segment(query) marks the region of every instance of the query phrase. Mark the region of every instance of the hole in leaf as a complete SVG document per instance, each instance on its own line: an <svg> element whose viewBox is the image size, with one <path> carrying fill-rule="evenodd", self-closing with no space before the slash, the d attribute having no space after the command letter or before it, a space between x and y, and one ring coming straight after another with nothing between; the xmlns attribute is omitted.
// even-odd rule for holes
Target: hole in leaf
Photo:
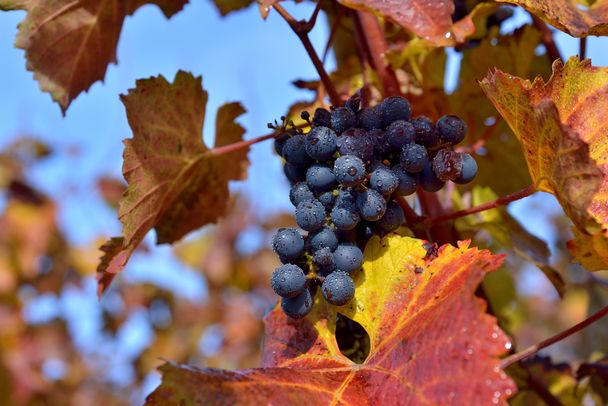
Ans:
<svg viewBox="0 0 608 406"><path fill-rule="evenodd" d="M359 364L363 363L368 356L370 351L370 337L364 328L357 322L345 316L338 314L336 325L336 338L339 348L343 355L350 359L352 361Z"/></svg>

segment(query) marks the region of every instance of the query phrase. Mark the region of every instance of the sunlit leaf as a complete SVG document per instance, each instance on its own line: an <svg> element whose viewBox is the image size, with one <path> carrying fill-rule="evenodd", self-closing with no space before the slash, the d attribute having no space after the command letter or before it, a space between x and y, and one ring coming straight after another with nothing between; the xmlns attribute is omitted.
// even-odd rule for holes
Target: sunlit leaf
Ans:
<svg viewBox="0 0 608 406"><path fill-rule="evenodd" d="M573 57L564 65L559 61L555 62L553 75L547 83L541 77L532 82L498 71L491 73L481 84L488 96L519 138L524 148L526 158L532 179L538 189L554 194L579 231L587 235L600 235L608 224L608 206L605 201L608 188L608 156L605 152L606 145L604 113L608 110L608 69L592 67L589 60L581 62Z"/></svg>
<svg viewBox="0 0 608 406"><path fill-rule="evenodd" d="M473 294L484 275L500 266L504 258L472 248L465 241L457 247L443 246L435 260L428 262L422 240L392 236L381 240L376 236L366 245L364 269L355 277L356 293L352 302L336 309L339 313L360 323L369 334L371 347L369 355L362 364L356 364L341 353L335 336L336 308L326 305L318 293L313 311L307 318L298 321L290 319L277 308L267 316L263 368L231 371L166 364L162 367L163 383L148 399L149 405L166 404L275 404L279 405L340 403L361 405L390 403L394 399L413 404L449 402L455 404L506 404L506 399L514 393L515 387L500 369L498 359L510 346L509 340L498 327L494 318L485 313L485 304Z"/></svg>
<svg viewBox="0 0 608 406"><path fill-rule="evenodd" d="M123 23L126 17L133 14L138 8L146 4L154 4L161 8L166 17L170 17L182 9L188 0L83 0L75 2L71 0L41 0L21 1L0 0L0 8L4 9L19 8L28 9L27 17L20 23L15 46L24 49L28 70L34 71L34 76L43 91L49 92L54 100L59 103L64 113L72 101L81 93L88 90L94 82L104 79L107 67L111 63L116 63L116 49Z"/></svg>
<svg viewBox="0 0 608 406"><path fill-rule="evenodd" d="M163 76L137 81L137 87L122 98L134 137L125 141L123 173L129 186L119 204L119 218L123 224L124 239L122 248L118 253L113 249L98 271L116 274L124 267L134 249L138 246L150 229L155 228L158 243L172 243L188 233L216 220L224 214L229 200L228 181L244 179L248 147L224 154L218 155L204 145L201 138L207 95L201 86L201 79L180 71L171 85ZM223 106L218 111L215 146L220 147L242 139L243 127L231 121L244 112L241 106L233 103Z"/></svg>
<svg viewBox="0 0 608 406"><path fill-rule="evenodd" d="M580 7L579 1L573 0L496 0L499 2L509 3L521 6L548 23L569 34L576 37L585 37L589 35L602 36L608 34L608 1L604 0L599 0L587 8Z"/></svg>

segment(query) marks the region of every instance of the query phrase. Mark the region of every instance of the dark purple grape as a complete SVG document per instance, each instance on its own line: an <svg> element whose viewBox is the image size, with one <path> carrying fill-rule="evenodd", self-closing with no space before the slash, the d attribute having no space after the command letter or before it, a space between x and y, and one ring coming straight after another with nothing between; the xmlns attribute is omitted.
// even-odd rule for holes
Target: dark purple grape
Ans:
<svg viewBox="0 0 608 406"><path fill-rule="evenodd" d="M478 167L477 163L473 157L469 154L464 153L461 154L462 158L462 172L460 176L453 181L456 183L461 184L465 184L471 182L476 176L478 171Z"/></svg>
<svg viewBox="0 0 608 406"><path fill-rule="evenodd" d="M331 112L331 127L336 133L340 134L349 129L356 127L357 122L356 115L350 110L344 107L339 107Z"/></svg>
<svg viewBox="0 0 608 406"><path fill-rule="evenodd" d="M288 261L295 260L304 253L304 239L296 228L280 228L273 237L272 243L273 249L281 259L283 261Z"/></svg>
<svg viewBox="0 0 608 406"><path fill-rule="evenodd" d="M308 200L298 204L295 214L297 224L302 229L310 232L319 229L324 225L325 219L325 209L321 203L317 200Z"/></svg>
<svg viewBox="0 0 608 406"><path fill-rule="evenodd" d="M392 123L387 129L387 137L391 150L396 151L400 151L404 145L413 143L415 140L415 130L412 124L406 121L400 120Z"/></svg>
<svg viewBox="0 0 608 406"><path fill-rule="evenodd" d="M360 127L367 131L378 129L382 129L383 125L382 114L379 106L374 106L376 107L362 109L357 116L358 120L359 126Z"/></svg>
<svg viewBox="0 0 608 406"><path fill-rule="evenodd" d="M325 227L310 234L308 238L310 249L313 253L323 248L328 248L332 251L335 250L338 244L338 239L336 234L333 228Z"/></svg>
<svg viewBox="0 0 608 406"><path fill-rule="evenodd" d="M398 229L401 225L405 223L405 216L403 210L399 204L395 201L390 201L387 206L386 212L382 218L378 220L376 224L381 228L388 232Z"/></svg>
<svg viewBox="0 0 608 406"><path fill-rule="evenodd" d="M313 159L321 161L325 161L332 158L337 149L337 136L335 132L329 128L325 127L314 127L306 136L305 149L308 155Z"/></svg>
<svg viewBox="0 0 608 406"><path fill-rule="evenodd" d="M363 253L357 246L349 244L340 244L336 249L333 254L334 264L338 270L350 273L355 271L359 269L363 262Z"/></svg>
<svg viewBox="0 0 608 406"><path fill-rule="evenodd" d="M391 169L383 165L379 165L376 169L371 172L370 181L370 187L385 196L389 196L398 188L399 184L399 180L397 176L393 172Z"/></svg>
<svg viewBox="0 0 608 406"><path fill-rule="evenodd" d="M307 288L301 294L295 297L291 298L283 298L281 301L281 307L283 312L288 316L295 319L300 319L304 317L311 311L313 304L313 300L311 294Z"/></svg>
<svg viewBox="0 0 608 406"><path fill-rule="evenodd" d="M326 210L331 210L334 205L335 199L336 196L334 195L333 191L329 191L322 193L318 196L318 200L322 203Z"/></svg>
<svg viewBox="0 0 608 406"><path fill-rule="evenodd" d="M411 173L416 173L421 172L428 163L429 159L426 148L420 144L411 143L403 146L400 156L400 162L405 170Z"/></svg>
<svg viewBox="0 0 608 406"><path fill-rule="evenodd" d="M273 273L271 280L271 285L276 294L285 298L292 298L302 293L306 286L307 280L306 276L301 268L292 264L286 264L277 268Z"/></svg>
<svg viewBox="0 0 608 406"><path fill-rule="evenodd" d="M333 189L336 184L336 178L331 167L327 165L323 164L313 164L308 170L306 176L306 180L308 185L310 189L316 193L322 193Z"/></svg>
<svg viewBox="0 0 608 406"><path fill-rule="evenodd" d="M392 170L399 180L399 184L395 193L396 195L401 196L407 196L412 194L416 192L418 188L419 184L419 178L418 174L412 174L408 172L399 164L393 167Z"/></svg>
<svg viewBox="0 0 608 406"><path fill-rule="evenodd" d="M321 108L317 108L314 113L312 121L313 122L313 126L324 127L331 127L331 114L328 110Z"/></svg>
<svg viewBox="0 0 608 406"><path fill-rule="evenodd" d="M368 132L368 134L372 140L373 146L374 155L378 158L382 158L390 151L391 147L389 143L387 133L381 130L372 130Z"/></svg>
<svg viewBox="0 0 608 406"><path fill-rule="evenodd" d="M286 162L284 166L284 172L287 178L293 183L301 182L306 180L306 174L308 167L304 165L294 165Z"/></svg>
<svg viewBox="0 0 608 406"><path fill-rule="evenodd" d="M345 107L354 113L356 113L359 111L360 107L361 100L359 96L358 95L354 95L349 98L345 103Z"/></svg>
<svg viewBox="0 0 608 406"><path fill-rule="evenodd" d="M353 280L346 272L336 271L328 275L325 279L322 285L322 293L326 301L331 304L338 306L346 305L354 296L355 288Z"/></svg>
<svg viewBox="0 0 608 406"><path fill-rule="evenodd" d="M425 191L430 192L436 192L440 190L444 186L445 182L438 178L433 169L432 163L429 163L425 168L420 174L420 185Z"/></svg>
<svg viewBox="0 0 608 406"><path fill-rule="evenodd" d="M463 159L460 153L447 149L441 149L434 158L432 162L434 172L438 178L445 182L449 180L454 180L459 178L462 173Z"/></svg>
<svg viewBox="0 0 608 406"><path fill-rule="evenodd" d="M315 198L313 193L305 182L298 182L291 187L290 192L290 200L295 207L301 202L306 200L310 200Z"/></svg>
<svg viewBox="0 0 608 406"><path fill-rule="evenodd" d="M437 122L436 127L442 144L456 145L463 141L465 137L467 128L466 123L458 117L454 115L447 115L440 118Z"/></svg>
<svg viewBox="0 0 608 406"><path fill-rule="evenodd" d="M313 257L313 261L317 268L317 273L327 275L335 270L335 265L333 262L333 253L329 248L325 247L318 250L314 253Z"/></svg>
<svg viewBox="0 0 608 406"><path fill-rule="evenodd" d="M387 127L396 121L401 120L409 120L411 113L411 106L409 102L404 98L399 96L393 96L385 99L379 104L382 116L384 122L384 126Z"/></svg>
<svg viewBox="0 0 608 406"><path fill-rule="evenodd" d="M357 211L356 207L340 206L336 205L331 211L330 216L331 220L335 227L339 230L351 230L356 227L360 220L360 216Z"/></svg>
<svg viewBox="0 0 608 406"><path fill-rule="evenodd" d="M287 162L296 165L305 165L309 164L311 160L305 149L305 143L306 137L302 134L297 134L288 139L285 143L282 149L283 156Z"/></svg>
<svg viewBox="0 0 608 406"><path fill-rule="evenodd" d="M410 121L415 130L415 142L422 145L429 147L433 147L439 143L439 136L432 121L428 117L424 116L420 116L412 119Z"/></svg>
<svg viewBox="0 0 608 406"><path fill-rule="evenodd" d="M368 221L376 221L382 217L386 210L386 200L380 193L373 189L368 189L358 194L356 202L359 213L362 218Z"/></svg>
<svg viewBox="0 0 608 406"><path fill-rule="evenodd" d="M274 146L275 152L280 156L284 155L283 154L283 149L286 142L290 137L287 133L282 133L275 138L274 142Z"/></svg>
<svg viewBox="0 0 608 406"><path fill-rule="evenodd" d="M372 159L374 150L373 141L366 131L356 128L351 128L338 137L337 142L337 146L338 150L341 155L351 155L356 156L365 162L366 162Z"/></svg>
<svg viewBox="0 0 608 406"><path fill-rule="evenodd" d="M364 181L366 174L364 162L358 157L350 155L344 155L335 160L334 166L334 174L338 182L343 185L349 187L358 185Z"/></svg>

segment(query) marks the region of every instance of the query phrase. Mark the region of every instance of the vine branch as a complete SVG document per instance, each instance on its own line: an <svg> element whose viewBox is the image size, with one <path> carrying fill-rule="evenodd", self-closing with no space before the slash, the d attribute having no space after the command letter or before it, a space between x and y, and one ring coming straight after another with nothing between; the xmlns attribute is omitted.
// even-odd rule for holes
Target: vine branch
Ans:
<svg viewBox="0 0 608 406"><path fill-rule="evenodd" d="M385 59L388 48L384 34L376 16L370 12L360 11L355 11L354 15L355 21L355 27L360 30L360 34L364 41L370 58L370 62L376 71L382 83L384 90L384 96L392 96L401 94L398 80L395 73Z"/></svg>
<svg viewBox="0 0 608 406"><path fill-rule="evenodd" d="M549 59L551 63L558 59L563 60L560 52L554 40L553 33L549 26L539 18L532 14L531 14L534 27L536 27L541 33L541 41L545 48Z"/></svg>
<svg viewBox="0 0 608 406"><path fill-rule="evenodd" d="M229 153L236 151L240 149L246 148L252 145L269 139L274 138L280 133L274 133L261 136L248 140L241 141L212 149L208 152L212 155L221 155Z"/></svg>
<svg viewBox="0 0 608 406"><path fill-rule="evenodd" d="M541 350L568 337L573 334L578 332L602 318L608 314L608 305L579 323L551 337L510 356L502 360L501 364L501 368L504 369L513 364L536 353Z"/></svg>
<svg viewBox="0 0 608 406"><path fill-rule="evenodd" d="M523 189L505 196L499 198L493 201L482 204L474 207L438 216L427 219L421 222L421 226L428 228L441 223L484 211L496 208L524 198L536 192L536 188L532 185L531 185Z"/></svg>
<svg viewBox="0 0 608 406"><path fill-rule="evenodd" d="M587 37L582 37L581 39L580 37L579 48L579 60L582 61L586 58L587 48Z"/></svg>
<svg viewBox="0 0 608 406"><path fill-rule="evenodd" d="M319 75L322 82L330 98L332 104L336 106L341 105L341 99L334 86L311 42L308 34L312 29L313 27L320 9L320 1L319 1L309 21L298 21L286 10L279 4L275 3L273 7L288 24L301 41Z"/></svg>

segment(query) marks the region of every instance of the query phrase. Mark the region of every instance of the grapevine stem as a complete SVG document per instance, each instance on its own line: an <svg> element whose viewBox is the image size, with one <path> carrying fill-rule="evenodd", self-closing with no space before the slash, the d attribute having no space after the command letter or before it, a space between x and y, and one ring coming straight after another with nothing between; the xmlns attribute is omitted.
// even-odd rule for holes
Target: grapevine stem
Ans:
<svg viewBox="0 0 608 406"><path fill-rule="evenodd" d="M360 27L361 33L368 49L371 63L375 69L383 85L385 96L401 95L399 83L395 74L391 67L387 63L385 58L388 48L384 34L376 16L369 12L361 11L356 11L354 15L355 19L357 19L359 24L355 24L355 27Z"/></svg>
<svg viewBox="0 0 608 406"><path fill-rule="evenodd" d="M488 210L509 204L510 203L524 198L536 192L536 188L532 185L518 191L489 202L470 208L430 218L422 222L422 227L431 227L440 223Z"/></svg>
<svg viewBox="0 0 608 406"><path fill-rule="evenodd" d="M535 16L536 15L531 14L534 26L541 32L541 41L546 48L547 56L552 64L557 59L562 60L561 54L554 40L552 30L542 20Z"/></svg>
<svg viewBox="0 0 608 406"><path fill-rule="evenodd" d="M322 56L322 62L325 63L327 57L332 44L338 29L340 26L341 20L344 12L342 7L338 7L334 22L333 22Z"/></svg>
<svg viewBox="0 0 608 406"><path fill-rule="evenodd" d="M279 4L277 3L272 6L288 24L301 41L319 75L330 98L332 104L335 106L341 105L341 99L334 86L311 42L308 34L314 25L319 7L318 5L309 21L298 21L287 11Z"/></svg>
<svg viewBox="0 0 608 406"><path fill-rule="evenodd" d="M257 143L276 137L279 134L277 133L270 134L258 137L248 140L246 140L230 144L224 146L211 149L209 152L212 155L221 155L233 152L250 146Z"/></svg>
<svg viewBox="0 0 608 406"><path fill-rule="evenodd" d="M580 38L579 47L579 60L582 61L586 58L587 48L587 37L582 37L584 38Z"/></svg>
<svg viewBox="0 0 608 406"><path fill-rule="evenodd" d="M510 356L502 360L501 364L501 368L504 369L511 365L524 359L551 345L564 339L575 333L580 331L602 318L608 314L608 305L579 323L551 337Z"/></svg>
<svg viewBox="0 0 608 406"><path fill-rule="evenodd" d="M420 217L411 207L403 196L398 196L394 199L400 206L403 210L408 225L415 224L420 221ZM412 229L416 237L422 239L428 239L428 235L424 230L416 229Z"/></svg>

